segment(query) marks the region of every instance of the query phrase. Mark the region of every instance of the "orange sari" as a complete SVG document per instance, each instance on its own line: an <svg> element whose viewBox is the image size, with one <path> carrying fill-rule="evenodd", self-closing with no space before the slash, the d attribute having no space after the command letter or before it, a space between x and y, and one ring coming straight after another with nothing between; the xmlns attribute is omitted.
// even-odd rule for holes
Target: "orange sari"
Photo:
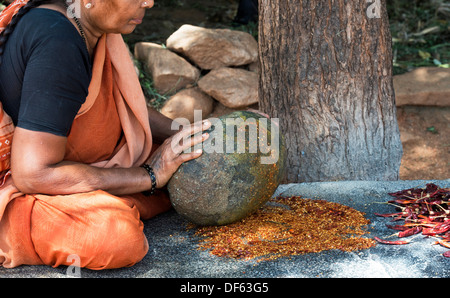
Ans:
<svg viewBox="0 0 450 298"><path fill-rule="evenodd" d="M31 265L71 265L73 261L70 255L77 255L81 261L80 267L96 270L132 266L141 260L148 252L148 243L143 231L142 219L148 219L171 208L167 194L157 190L153 196L146 197L142 194L132 194L121 197L114 196L101 190L88 193L55 196L23 194L15 187L9 171L3 178L3 182L0 187L0 265L10 268L24 264ZM145 99L126 46L120 34L108 34L101 37L96 48L93 65L93 74L89 89L89 94L74 121L68 139L65 159L89 164L99 167L135 167L145 163L152 151L152 140ZM23 0L15 0L0 16L0 31L8 24L12 17L27 1Z"/></svg>

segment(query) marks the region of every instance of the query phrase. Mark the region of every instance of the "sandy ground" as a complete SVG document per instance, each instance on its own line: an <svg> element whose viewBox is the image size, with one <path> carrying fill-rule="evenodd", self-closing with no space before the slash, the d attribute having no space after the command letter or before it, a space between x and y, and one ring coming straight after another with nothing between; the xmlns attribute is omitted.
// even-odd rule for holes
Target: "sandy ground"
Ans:
<svg viewBox="0 0 450 298"><path fill-rule="evenodd" d="M404 180L425 179L446 179L450 178L450 107L433 107L407 106L398 108L398 119L404 153L400 170L400 178Z"/></svg>

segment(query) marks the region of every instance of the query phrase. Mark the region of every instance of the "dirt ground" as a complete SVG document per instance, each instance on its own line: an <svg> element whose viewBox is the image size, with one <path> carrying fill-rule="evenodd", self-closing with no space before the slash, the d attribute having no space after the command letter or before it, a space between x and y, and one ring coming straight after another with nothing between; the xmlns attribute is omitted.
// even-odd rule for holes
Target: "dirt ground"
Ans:
<svg viewBox="0 0 450 298"><path fill-rule="evenodd" d="M404 153L400 170L400 179L404 180L427 179L450 179L450 107L429 107L407 106L398 108L398 120L403 146ZM136 28L134 33L124 38L131 44L140 41L149 41L159 43L165 43L166 39L183 24L188 24L214 28L225 28L231 26L238 7L238 0L218 0L214 1L198 0L156 0L153 8L147 11L144 23Z"/></svg>
<svg viewBox="0 0 450 298"><path fill-rule="evenodd" d="M446 179L450 178L450 107L433 107L407 106L397 109L399 127L404 151L400 172L400 178L403 180L426 179Z"/></svg>

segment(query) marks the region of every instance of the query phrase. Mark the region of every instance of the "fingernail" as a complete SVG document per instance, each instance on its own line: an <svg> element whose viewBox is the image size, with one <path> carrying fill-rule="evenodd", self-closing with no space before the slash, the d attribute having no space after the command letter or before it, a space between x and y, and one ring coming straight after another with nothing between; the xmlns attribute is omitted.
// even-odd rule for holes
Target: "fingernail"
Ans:
<svg viewBox="0 0 450 298"><path fill-rule="evenodd" d="M203 136L201 137L205 138L209 136L209 134L207 133L205 133L201 135Z"/></svg>
<svg viewBox="0 0 450 298"><path fill-rule="evenodd" d="M204 120L203 123L205 125L210 125L210 121L208 120Z"/></svg>
<svg viewBox="0 0 450 298"><path fill-rule="evenodd" d="M196 152L194 153L202 153L202 149L198 149L194 151Z"/></svg>

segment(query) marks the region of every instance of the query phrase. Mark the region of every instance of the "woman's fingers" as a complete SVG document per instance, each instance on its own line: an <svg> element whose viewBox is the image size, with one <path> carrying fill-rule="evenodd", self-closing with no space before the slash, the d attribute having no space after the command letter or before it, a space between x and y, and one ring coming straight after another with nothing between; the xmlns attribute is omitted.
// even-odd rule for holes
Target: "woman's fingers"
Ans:
<svg viewBox="0 0 450 298"><path fill-rule="evenodd" d="M183 163L199 157L202 155L203 151L202 149L198 149L190 153L184 153L179 155L175 160L176 163L180 165Z"/></svg>
<svg viewBox="0 0 450 298"><path fill-rule="evenodd" d="M203 131L211 127L211 123L209 120L197 122L182 130L180 132L173 136L171 143L172 151L177 155L181 154L184 151L202 142L208 138L210 134L204 133L200 133Z"/></svg>
<svg viewBox="0 0 450 298"><path fill-rule="evenodd" d="M190 149L192 149L185 153L193 152L192 151L200 148L196 148L195 145L199 144L208 139L209 135L208 133L204 133L202 134L198 134L194 136L193 135L190 139L188 138L184 143L180 145L181 153L185 152L186 150Z"/></svg>
<svg viewBox="0 0 450 298"><path fill-rule="evenodd" d="M185 128L170 138L165 141L163 145L159 147L151 157L148 162L153 168L157 177L158 188L165 185L173 174L179 167L183 163L196 158L202 155L202 149L198 149L193 146L200 143L209 138L209 134L201 132L211 127L211 121L200 121L202 122L195 123ZM182 152L192 147L194 147L192 151L186 153Z"/></svg>

